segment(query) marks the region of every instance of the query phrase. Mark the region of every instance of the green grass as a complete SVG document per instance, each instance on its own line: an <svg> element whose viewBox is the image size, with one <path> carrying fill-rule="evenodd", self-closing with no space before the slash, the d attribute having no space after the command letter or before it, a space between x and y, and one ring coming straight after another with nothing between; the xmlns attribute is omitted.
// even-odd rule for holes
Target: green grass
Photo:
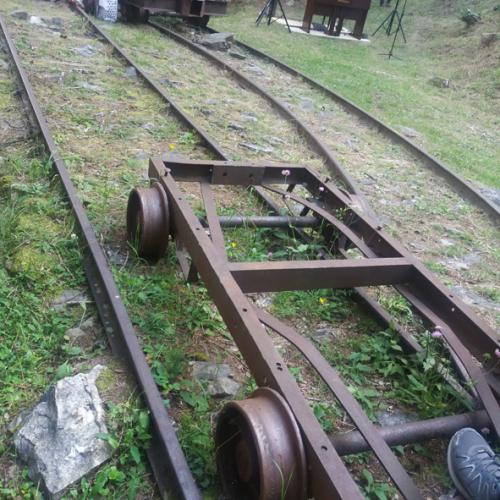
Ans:
<svg viewBox="0 0 500 500"><path fill-rule="evenodd" d="M371 39L371 44L352 43L287 33L284 27L277 25L255 27L254 21L260 6L243 3L232 5L227 16L210 20L210 25L217 29L236 33L238 39L263 50L314 78L362 107L395 128L410 127L422 134L424 146L458 173L466 177L494 187L500 187L499 148L494 136L497 129L495 99L498 95L499 70L495 62L496 47L480 48L480 34L486 32L495 32L500 18L496 0L484 0L473 7L482 15L482 23L467 29L459 18L462 10L469 2L461 0L447 7L444 3L432 0L409 2L404 24L408 40L406 45L399 41L396 45L396 59L389 60L381 54L388 52L391 40L381 33ZM364 31L371 34L389 11L373 2ZM449 89L436 88L427 82L434 76L449 78L452 84ZM291 9L290 18L301 19L301 9Z"/></svg>

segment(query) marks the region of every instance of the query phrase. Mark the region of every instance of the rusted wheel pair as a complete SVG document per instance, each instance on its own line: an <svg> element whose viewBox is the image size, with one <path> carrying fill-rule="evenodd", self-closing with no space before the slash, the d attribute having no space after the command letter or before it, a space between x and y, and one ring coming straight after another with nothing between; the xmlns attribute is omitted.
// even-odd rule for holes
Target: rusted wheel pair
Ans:
<svg viewBox="0 0 500 500"><path fill-rule="evenodd" d="M230 499L247 500L305 500L307 493L307 473L305 453L299 428L288 405L279 393L269 388L259 388L247 400L230 402L224 407L219 416L215 435L217 464L219 473L225 492Z"/></svg>
<svg viewBox="0 0 500 500"><path fill-rule="evenodd" d="M139 188L133 189L129 196L127 210L127 226L128 240L136 249L139 256L148 260L155 261L164 256L168 245L170 230L170 214L167 196L164 190L157 181L149 188Z"/></svg>

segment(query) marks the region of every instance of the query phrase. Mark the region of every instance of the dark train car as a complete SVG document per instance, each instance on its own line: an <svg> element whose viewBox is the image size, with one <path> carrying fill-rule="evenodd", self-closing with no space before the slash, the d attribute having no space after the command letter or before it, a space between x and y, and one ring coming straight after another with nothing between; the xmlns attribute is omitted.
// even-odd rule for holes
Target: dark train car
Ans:
<svg viewBox="0 0 500 500"><path fill-rule="evenodd" d="M210 16L219 16L225 14L229 0L119 0L123 6L126 18L131 22L145 20L151 14L163 14L180 16L194 24L205 26L208 22Z"/></svg>
<svg viewBox="0 0 500 500"><path fill-rule="evenodd" d="M116 19L118 8L120 8L124 19L130 22L137 22L146 21L150 14L163 14L183 17L190 22L197 25L205 26L211 16L220 16L225 14L228 6L229 0L83 0L86 11L94 14L103 13L100 17L111 20Z"/></svg>

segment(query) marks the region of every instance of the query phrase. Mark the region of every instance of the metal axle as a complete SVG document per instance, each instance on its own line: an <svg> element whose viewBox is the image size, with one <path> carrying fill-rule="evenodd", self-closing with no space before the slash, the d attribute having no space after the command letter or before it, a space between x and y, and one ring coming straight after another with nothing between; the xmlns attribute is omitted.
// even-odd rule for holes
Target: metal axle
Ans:
<svg viewBox="0 0 500 500"><path fill-rule="evenodd" d="M221 226L226 228L249 227L287 228L290 227L317 227L320 223L319 219L313 216L219 216L218 218ZM206 225L205 221L202 222Z"/></svg>
<svg viewBox="0 0 500 500"><path fill-rule="evenodd" d="M410 444L421 442L436 438L449 438L458 430L465 427L470 427L480 430L486 428L491 428L491 422L485 410L478 411L444 417L436 418L392 426L382 427L377 428L381 436L390 447L394 446ZM350 432L331 436L330 439L338 454L342 456L347 455L370 451L369 446L359 431L352 431Z"/></svg>

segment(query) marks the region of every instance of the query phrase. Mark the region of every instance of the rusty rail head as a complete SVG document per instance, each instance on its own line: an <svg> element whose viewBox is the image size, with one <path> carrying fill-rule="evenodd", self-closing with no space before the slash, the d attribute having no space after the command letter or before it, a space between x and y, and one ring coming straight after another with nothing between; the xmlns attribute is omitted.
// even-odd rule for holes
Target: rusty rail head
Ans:
<svg viewBox="0 0 500 500"><path fill-rule="evenodd" d="M3 19L0 14L0 27L15 68L54 166L55 171L59 177L73 212L77 226L87 279L108 338L115 355L121 356L131 369L150 412L152 423L153 444L148 454L160 491L164 497L172 495L188 500L196 500L201 498L178 441L163 401L151 373L130 319L124 306L105 257L64 163L60 156L43 113Z"/></svg>

